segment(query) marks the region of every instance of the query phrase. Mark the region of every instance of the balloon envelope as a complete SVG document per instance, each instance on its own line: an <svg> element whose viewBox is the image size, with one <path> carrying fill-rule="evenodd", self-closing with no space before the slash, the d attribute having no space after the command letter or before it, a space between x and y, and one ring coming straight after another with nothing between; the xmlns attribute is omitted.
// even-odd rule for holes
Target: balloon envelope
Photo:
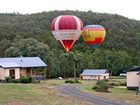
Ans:
<svg viewBox="0 0 140 105"><path fill-rule="evenodd" d="M87 26L83 28L82 35L83 38L85 43L93 48L96 48L101 45L101 44L104 40L106 35L106 32L104 27L100 25L87 25Z"/></svg>
<svg viewBox="0 0 140 105"><path fill-rule="evenodd" d="M61 15L63 16L59 16L55 18L54 18L51 24L51 29L54 36L56 40L60 42L60 43L67 52L70 51L70 50L74 44L79 38L80 37L83 26L83 24L81 20L77 17L72 15Z"/></svg>

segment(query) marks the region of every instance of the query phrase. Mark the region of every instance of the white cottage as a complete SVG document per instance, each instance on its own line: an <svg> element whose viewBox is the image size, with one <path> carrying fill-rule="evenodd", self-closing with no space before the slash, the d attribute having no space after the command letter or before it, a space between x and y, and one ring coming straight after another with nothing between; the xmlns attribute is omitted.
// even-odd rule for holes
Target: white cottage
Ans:
<svg viewBox="0 0 140 105"><path fill-rule="evenodd" d="M88 69L84 70L80 75L80 78L83 80L101 80L108 79L109 78L109 74L107 70L108 69Z"/></svg>
<svg viewBox="0 0 140 105"><path fill-rule="evenodd" d="M127 73L127 88L130 89L135 89L139 87L140 85L140 67L135 67L137 68L130 69L126 71Z"/></svg>
<svg viewBox="0 0 140 105"><path fill-rule="evenodd" d="M10 58L0 58L0 79L1 81L5 80L5 78L10 76L11 78L16 79L20 79L20 77L25 76L39 77L40 79L40 77L45 75L41 75L44 73L44 68L42 71L42 73L36 69L37 70L33 70L33 68L43 67L45 68L47 65L38 57L14 57Z"/></svg>

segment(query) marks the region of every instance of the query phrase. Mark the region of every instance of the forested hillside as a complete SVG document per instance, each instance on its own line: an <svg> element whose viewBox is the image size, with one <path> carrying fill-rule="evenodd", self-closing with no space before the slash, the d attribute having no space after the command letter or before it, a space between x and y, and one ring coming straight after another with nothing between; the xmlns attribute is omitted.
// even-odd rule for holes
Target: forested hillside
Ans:
<svg viewBox="0 0 140 105"><path fill-rule="evenodd" d="M111 14L107 14L95 13L91 11L86 12L74 11L52 11L48 12L44 12L35 14L28 15L14 14L15 13L9 14L0 14L0 57L13 56L38 56L42 58L48 65L48 69L47 74L48 78L52 78L60 76L65 77L69 77L73 76L74 67L77 72L77 77L82 70L87 68L89 69L98 68L102 68L100 69L106 68L111 71L112 71L113 75L117 75L124 70L136 66L140 66L140 21L129 19L125 17ZM97 24L104 26L107 32L107 35L102 45L98 49L93 49L88 46L84 44L82 37L76 43L70 53L65 53L62 48L59 44L54 38L51 32L50 28L51 22L53 18L60 15L65 15L63 14L75 15L83 21L84 25Z"/></svg>

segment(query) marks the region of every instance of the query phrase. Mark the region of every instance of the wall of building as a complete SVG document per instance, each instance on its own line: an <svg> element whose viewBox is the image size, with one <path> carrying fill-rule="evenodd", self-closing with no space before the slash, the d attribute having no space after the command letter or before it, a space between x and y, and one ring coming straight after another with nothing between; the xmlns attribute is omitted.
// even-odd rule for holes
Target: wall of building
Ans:
<svg viewBox="0 0 140 105"><path fill-rule="evenodd" d="M10 76L10 68L7 69L1 68L0 69L0 80L5 80L5 78ZM20 79L20 68L15 68L11 68L13 70L14 69L15 71L15 79Z"/></svg>
<svg viewBox="0 0 140 105"><path fill-rule="evenodd" d="M20 79L20 68L15 68L15 79Z"/></svg>
<svg viewBox="0 0 140 105"><path fill-rule="evenodd" d="M109 79L109 73L107 73L103 75L102 78L103 79Z"/></svg>
<svg viewBox="0 0 140 105"><path fill-rule="evenodd" d="M94 79L93 76L87 75L82 75L82 79L85 80Z"/></svg>
<svg viewBox="0 0 140 105"><path fill-rule="evenodd" d="M102 78L102 76L97 76L93 75L95 76L89 75L83 75L82 74L81 79L86 80L101 80Z"/></svg>
<svg viewBox="0 0 140 105"><path fill-rule="evenodd" d="M136 72L132 71L134 72L127 72L127 87L138 87L139 85L139 75L136 74L139 72L134 71Z"/></svg>
<svg viewBox="0 0 140 105"><path fill-rule="evenodd" d="M108 74L104 75L81 75L80 78L84 80L99 80L108 79L109 78L109 74L107 75ZM105 77L105 78L104 79L104 77Z"/></svg>
<svg viewBox="0 0 140 105"><path fill-rule="evenodd" d="M4 69L2 68L0 68L0 80L4 80Z"/></svg>
<svg viewBox="0 0 140 105"><path fill-rule="evenodd" d="M16 79L20 79L20 77L25 76L30 76L30 75L34 76L38 75L36 70L32 71L30 68L26 69L28 68L11 68L3 69L5 68L0 68L0 80L5 80L5 76L6 77L10 76L10 70L14 70L13 69L15 70L15 76L14 74L15 78Z"/></svg>
<svg viewBox="0 0 140 105"><path fill-rule="evenodd" d="M4 77L6 77L10 76L9 69L4 69Z"/></svg>
<svg viewBox="0 0 140 105"><path fill-rule="evenodd" d="M25 68L21 68L20 71L20 76L22 77L23 76L27 76L27 69Z"/></svg>
<svg viewBox="0 0 140 105"><path fill-rule="evenodd" d="M103 76L93 75L83 75L82 78L84 80L100 80L102 77Z"/></svg>
<svg viewBox="0 0 140 105"><path fill-rule="evenodd" d="M34 72L30 69L32 68L21 68L20 71L20 76L29 76L34 75ZM37 71L35 70L34 70L35 72Z"/></svg>

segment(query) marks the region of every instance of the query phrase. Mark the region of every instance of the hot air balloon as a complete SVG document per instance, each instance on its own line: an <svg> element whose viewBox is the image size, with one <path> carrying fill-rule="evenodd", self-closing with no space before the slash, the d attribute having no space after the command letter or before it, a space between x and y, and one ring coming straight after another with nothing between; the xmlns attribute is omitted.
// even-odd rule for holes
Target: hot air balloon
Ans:
<svg viewBox="0 0 140 105"><path fill-rule="evenodd" d="M52 33L57 41L59 41L61 45L62 45L65 50L65 51L69 52L72 47L77 40L78 40L80 36L82 31L83 25L82 21L77 17L72 15L62 15L60 16L59 16L53 19L52 24L51 22L51 27Z"/></svg>
<svg viewBox="0 0 140 105"><path fill-rule="evenodd" d="M96 48L101 45L101 44L104 40L106 35L106 32L104 27L100 25L88 25L84 27L82 32L82 36L84 40L84 42L88 45L93 48Z"/></svg>

